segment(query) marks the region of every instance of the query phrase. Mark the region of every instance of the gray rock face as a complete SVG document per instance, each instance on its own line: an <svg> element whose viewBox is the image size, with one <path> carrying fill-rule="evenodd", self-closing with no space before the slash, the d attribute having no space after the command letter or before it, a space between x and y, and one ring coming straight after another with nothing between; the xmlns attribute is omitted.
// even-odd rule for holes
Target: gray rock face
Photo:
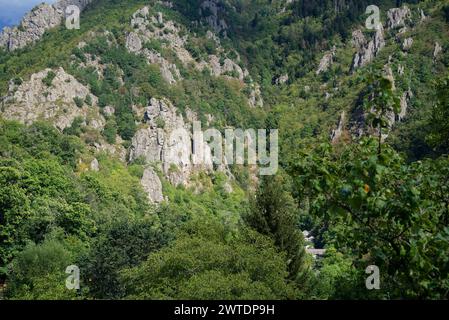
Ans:
<svg viewBox="0 0 449 320"><path fill-rule="evenodd" d="M141 180L141 184L148 196L150 203L160 203L164 200L162 190L162 184L158 176L154 171L152 168L146 168L144 171L143 176Z"/></svg>
<svg viewBox="0 0 449 320"><path fill-rule="evenodd" d="M205 0L200 6L199 12L201 16L203 16L205 20L216 33L223 32L226 37L226 31L228 28L226 21L220 17L221 13L223 10L218 0ZM205 14L209 13L209 15Z"/></svg>
<svg viewBox="0 0 449 320"><path fill-rule="evenodd" d="M226 57L226 51L221 45L220 40L217 35L210 31L206 32L206 37L214 41L216 45L217 55L213 54L209 55L201 61L196 61L185 47L190 35L188 31L182 29L174 22L168 19L164 19L161 12L154 16L150 15L150 9L146 6L136 11L133 15L131 22L132 31L128 33L126 40L126 47L131 52L144 55L150 64L158 64L163 77L168 83L172 84L183 79L177 66L166 59L158 52L152 49L145 48L145 44L155 39L162 41L162 47L172 50L185 67L192 65L197 69L201 71L207 68L213 76L224 76L228 78L235 78L241 81L245 81L245 77L249 77L249 73L247 69L243 69L239 64L240 58L237 53L237 58L236 62ZM256 90L248 97L250 105L259 105L263 104L261 97ZM214 1L209 2L205 1L204 8L212 7L211 13L214 13L216 8L218 15L219 9L214 7Z"/></svg>
<svg viewBox="0 0 449 320"><path fill-rule="evenodd" d="M335 55L336 48L335 45L331 51L331 52L326 53L321 60L318 68L316 72L316 75L318 75L322 73L327 71L331 66L333 62L333 59Z"/></svg>
<svg viewBox="0 0 449 320"><path fill-rule="evenodd" d="M402 44L402 49L405 51L409 51L411 48L413 44L414 39L410 37L405 39L404 40Z"/></svg>
<svg viewBox="0 0 449 320"><path fill-rule="evenodd" d="M90 164L90 169L93 171L98 172L99 170L100 169L98 160L95 158Z"/></svg>
<svg viewBox="0 0 449 320"><path fill-rule="evenodd" d="M109 116L111 116L115 114L115 108L111 106L105 106L103 109L103 111L104 115Z"/></svg>
<svg viewBox="0 0 449 320"><path fill-rule="evenodd" d="M420 17L420 22L423 22L429 18L425 15L425 13L422 9L418 9L418 10Z"/></svg>
<svg viewBox="0 0 449 320"><path fill-rule="evenodd" d="M5 27L0 35L0 47L2 47L8 51L13 51L22 48L31 43L38 41L46 31L61 24L65 16L65 10L68 5L76 5L82 11L92 0L61 0L52 5L50 5L43 3L34 8L32 11L25 15L21 22L20 27L9 28Z"/></svg>
<svg viewBox="0 0 449 320"><path fill-rule="evenodd" d="M258 107L262 108L264 105L264 100L263 100L261 91L259 85L254 85L250 92L249 103L249 105L253 108Z"/></svg>
<svg viewBox="0 0 449 320"><path fill-rule="evenodd" d="M160 164L163 173L170 182L174 185L188 185L190 176L197 170L211 171L213 167L210 160L200 165L194 165L191 160L192 154L192 139L190 125L184 121L183 115L178 115L174 106L167 100L160 100L152 98L149 105L145 110L144 120L148 127L138 130L132 140L130 152L129 160L132 161L140 157L150 164ZM211 159L210 151L205 144L205 159ZM189 111L191 120L195 120L196 115ZM179 136L178 133L186 133L186 135Z"/></svg>
<svg viewBox="0 0 449 320"><path fill-rule="evenodd" d="M387 65L385 65L383 70L384 76L387 79L391 82L392 86L392 90L394 90L396 89L396 85L394 75L391 67L388 63Z"/></svg>
<svg viewBox="0 0 449 320"><path fill-rule="evenodd" d="M0 46L5 48L6 50L11 51L25 47L29 43L39 40L43 35L45 31L60 24L62 20L62 13L58 13L54 7L46 4L41 4L34 9L23 18L20 28L4 28L3 32L0 36Z"/></svg>
<svg viewBox="0 0 449 320"><path fill-rule="evenodd" d="M243 70L240 66L230 59L228 58L224 59L223 64L220 63L220 58L215 55L209 55L209 61L207 62L204 61L199 64L199 69L209 68L212 74L215 76L227 75L230 76L235 74L239 80L243 81L244 77L248 74L247 70Z"/></svg>
<svg viewBox="0 0 449 320"><path fill-rule="evenodd" d="M153 64L158 64L160 67L161 74L164 80L170 84L174 84L178 80L182 79L180 72L176 65L170 63L165 59L161 55L161 54L153 50L150 50L146 48L143 49L142 41L138 35L134 32L130 32L127 36L126 41L126 46L130 52L139 53L144 55L147 59L148 63Z"/></svg>
<svg viewBox="0 0 449 320"><path fill-rule="evenodd" d="M84 68L93 68L96 72L99 78L102 79L104 78L104 73L106 66L101 63L101 59L99 57L89 54L84 54L85 60L85 62L81 62L79 63L79 67ZM73 55L72 58L74 57Z"/></svg>
<svg viewBox="0 0 449 320"><path fill-rule="evenodd" d="M106 153L113 156L114 156L121 160L119 161L126 162L127 158L127 150L120 144L123 142L120 137L120 136L117 135L117 143L116 145L112 145L105 142L95 142L92 144L93 150L96 153Z"/></svg>
<svg viewBox="0 0 449 320"><path fill-rule="evenodd" d="M368 111L364 110L362 106L358 106L352 111L350 120L349 125L349 129L352 134L354 138L358 139L366 135L378 135L378 129L376 128L369 127L366 122L367 117L371 113L377 113L376 109L372 109ZM400 99L400 109L397 115L394 111L389 112L386 116L388 124L387 128L383 130L382 139L383 141L389 136L389 132L396 123L401 122L406 118L408 111L409 107L409 103L412 97L413 97L413 93L410 88L405 92L403 93ZM388 73L392 69L387 65L384 70L386 79L389 77Z"/></svg>
<svg viewBox="0 0 449 320"><path fill-rule="evenodd" d="M400 100L400 104L401 108L400 112L397 116L397 121L403 121L407 114L408 108L408 104L411 98L413 98L413 93L409 87L409 90L403 93L403 94Z"/></svg>
<svg viewBox="0 0 449 320"><path fill-rule="evenodd" d="M159 52L145 48L145 44L153 39L164 40L167 44L178 56L181 61L186 64L193 60L188 51L184 48L187 38L179 35L180 30L176 26L174 22L169 20L164 20L162 13L159 12L156 16L150 16L148 7L145 7L135 12L131 21L131 25L135 30L127 34L126 46L129 51L137 54L141 54L145 56L150 64L158 64L163 78L169 83L173 84L182 79L180 72L176 65L171 63L161 56Z"/></svg>
<svg viewBox="0 0 449 320"><path fill-rule="evenodd" d="M275 84L280 85L287 83L289 79L289 75L287 74L283 74L285 75L282 75L275 79Z"/></svg>
<svg viewBox="0 0 449 320"><path fill-rule="evenodd" d="M406 6L405 6L401 8L393 8L389 10L388 10L387 14L388 18L388 22L387 24L389 29L393 29L405 26L407 21L411 20L411 13L410 9Z"/></svg>
<svg viewBox="0 0 449 320"><path fill-rule="evenodd" d="M443 50L442 46L437 42L435 44L433 55L434 59L437 59L440 54Z"/></svg>
<svg viewBox="0 0 449 320"><path fill-rule="evenodd" d="M161 40L167 43L170 48L183 48L187 40L187 35L181 36L180 33L180 29L174 21L164 19L162 13L158 13L154 16L150 15L149 7L146 6L136 11L131 20L131 26L143 44L148 41L155 39Z"/></svg>
<svg viewBox="0 0 449 320"><path fill-rule="evenodd" d="M14 119L26 124L30 124L37 120L44 119L51 120L58 129L62 130L70 126L76 117L80 117L84 119L86 124L96 129L100 129L104 126L105 120L99 113L97 105L98 99L92 95L89 89L80 83L72 76L66 73L62 67L56 70L47 69L32 75L30 80L25 82L18 86L10 86L10 90L6 96L2 98L3 112L3 116L8 119ZM82 107L78 107L75 102L76 98L84 101L89 94L92 100L92 106L83 105ZM44 79L48 76L49 72L54 72L54 77L49 87Z"/></svg>
<svg viewBox="0 0 449 320"><path fill-rule="evenodd" d="M352 38L351 42L354 47L358 50L360 50L366 45L367 41L363 33L359 28L352 33Z"/></svg>
<svg viewBox="0 0 449 320"><path fill-rule="evenodd" d="M376 31L375 35L374 35L373 39L359 49L354 56L352 65L351 69L354 70L364 66L371 62L378 54L385 45L384 32L382 25Z"/></svg>
<svg viewBox="0 0 449 320"><path fill-rule="evenodd" d="M237 79L243 82L247 76L252 83L247 85L250 86L248 101L251 107L263 107L264 102L261 93L259 84L253 83L248 71L245 67L244 70L239 64L228 58L224 58L223 61L216 55L208 55L208 61L202 61L196 64L196 68L201 71L205 69L210 70L211 74L215 76L223 76L229 79ZM216 49L219 51L225 50L220 46ZM240 57L238 56L236 61L240 61ZM288 75L286 75L287 79L288 81Z"/></svg>
<svg viewBox="0 0 449 320"><path fill-rule="evenodd" d="M135 53L139 53L143 46L140 38L137 33L133 32L131 32L127 35L126 42L126 46L129 51Z"/></svg>
<svg viewBox="0 0 449 320"><path fill-rule="evenodd" d="M144 49L142 53L147 59L151 64L158 64L160 67L161 74L164 80L171 84L175 83L182 78L179 70L176 65L169 62L161 56L161 54L155 51L147 49Z"/></svg>
<svg viewBox="0 0 449 320"><path fill-rule="evenodd" d="M341 137L344 130L345 123L346 119L346 115L345 111L343 111L340 116L340 117L337 128L336 129L332 131L331 138L332 143L336 143Z"/></svg>

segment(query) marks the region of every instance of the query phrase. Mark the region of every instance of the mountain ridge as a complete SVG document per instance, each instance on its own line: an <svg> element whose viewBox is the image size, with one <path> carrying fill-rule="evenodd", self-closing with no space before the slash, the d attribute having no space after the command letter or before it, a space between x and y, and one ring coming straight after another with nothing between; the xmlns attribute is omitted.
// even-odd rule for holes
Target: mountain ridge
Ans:
<svg viewBox="0 0 449 320"><path fill-rule="evenodd" d="M180 299L430 299L447 297L447 186L447 81L449 62L449 6L443 1L372 1L379 7L382 26L372 30L365 26L367 1L264 1L229 0L183 1L106 0L84 1L79 30L68 30L64 25L63 7L77 0L42 6L25 17L23 24L0 35L0 152L1 209L7 223L0 227L0 278L7 298ZM206 143L201 151L205 162L195 164L194 124L219 136L226 130L279 130L279 169L274 176L260 176L258 167L244 160L243 164L213 163L217 149ZM80 266L83 290L77 293L64 288L65 268L72 264ZM382 289L369 291L365 289L366 266L380 266ZM29 265L29 257L38 257Z"/></svg>

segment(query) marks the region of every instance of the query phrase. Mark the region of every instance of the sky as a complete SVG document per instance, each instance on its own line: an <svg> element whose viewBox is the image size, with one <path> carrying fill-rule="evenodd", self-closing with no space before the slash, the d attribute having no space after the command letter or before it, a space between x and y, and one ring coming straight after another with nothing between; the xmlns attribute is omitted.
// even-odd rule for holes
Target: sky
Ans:
<svg viewBox="0 0 449 320"><path fill-rule="evenodd" d="M17 25L20 21L23 16L31 9L38 4L43 2L50 3L54 3L56 0L0 0L0 30L2 30L4 26L8 26Z"/></svg>

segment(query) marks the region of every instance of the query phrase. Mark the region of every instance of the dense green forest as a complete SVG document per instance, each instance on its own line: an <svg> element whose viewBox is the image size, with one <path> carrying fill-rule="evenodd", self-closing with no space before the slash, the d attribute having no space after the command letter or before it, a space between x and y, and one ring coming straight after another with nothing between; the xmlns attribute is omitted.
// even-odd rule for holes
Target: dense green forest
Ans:
<svg viewBox="0 0 449 320"><path fill-rule="evenodd" d="M41 40L14 51L0 50L0 125L0 299L324 299L449 299L449 6L446 1L243 0L205 1L217 5L218 16L201 1L174 0L169 7L160 1L122 0L95 0L82 12L80 30L70 30L61 25L46 31ZM154 130L169 132L173 124L191 118L192 112L205 128L279 129L279 169L274 176L257 176L252 165L230 165L226 168L192 171L187 183L172 183L184 168L165 168L162 157L151 163L149 153L137 155L139 133ZM354 31L360 29L368 44L377 31L364 29L367 5L379 5L386 43L365 66L352 68L357 48L353 46ZM148 169L154 170L162 189L161 201L148 201L148 191L142 183ZM407 6L411 13L404 28L387 28L388 10ZM142 31L141 19L157 17L144 26L152 37L133 52L129 35ZM73 265L80 268L80 289L66 289L67 267ZM367 266L377 266L380 271L380 290L367 290ZM176 111L171 116L169 107L161 107L156 118L149 117L152 101L170 101ZM210 16L227 24L211 37ZM77 88L77 96L64 101L64 89L69 83ZM323 57L331 51L332 61L322 73L317 71ZM221 75L203 66L216 56ZM77 114L63 129L55 119ZM32 95L37 98L31 107L19 100ZM145 5L150 9L146 17L134 14ZM326 249L319 257L310 253L310 248ZM28 108L25 116L19 119L13 111ZM174 81L167 81L167 69L174 75ZM34 110L43 110L42 114L30 118ZM61 97L52 99L52 92L61 92ZM412 38L411 49L403 43ZM181 58L191 56L187 64ZM45 117L55 109L54 117Z"/></svg>

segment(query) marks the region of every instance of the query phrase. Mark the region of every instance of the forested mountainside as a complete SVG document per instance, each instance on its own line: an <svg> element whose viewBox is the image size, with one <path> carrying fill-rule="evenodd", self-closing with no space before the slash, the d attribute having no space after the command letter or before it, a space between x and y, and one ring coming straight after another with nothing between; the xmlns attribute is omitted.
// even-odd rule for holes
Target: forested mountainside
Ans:
<svg viewBox="0 0 449 320"><path fill-rule="evenodd" d="M0 298L7 299L448 299L449 293L449 6L448 1L262 0L61 0L52 5L40 4L24 17L20 25L2 30L0 41ZM205 145L206 163L191 163L193 135L173 140L173 134L199 123L205 129L279 129L279 167L275 175L260 175L259 167L248 161L235 165L226 161L218 165L209 160L217 156ZM65 9L74 4L81 10L80 29L66 28ZM367 6L378 6L381 24L367 28ZM67 277L79 267L79 289L67 286ZM379 278L370 288L370 271L377 270Z"/></svg>

